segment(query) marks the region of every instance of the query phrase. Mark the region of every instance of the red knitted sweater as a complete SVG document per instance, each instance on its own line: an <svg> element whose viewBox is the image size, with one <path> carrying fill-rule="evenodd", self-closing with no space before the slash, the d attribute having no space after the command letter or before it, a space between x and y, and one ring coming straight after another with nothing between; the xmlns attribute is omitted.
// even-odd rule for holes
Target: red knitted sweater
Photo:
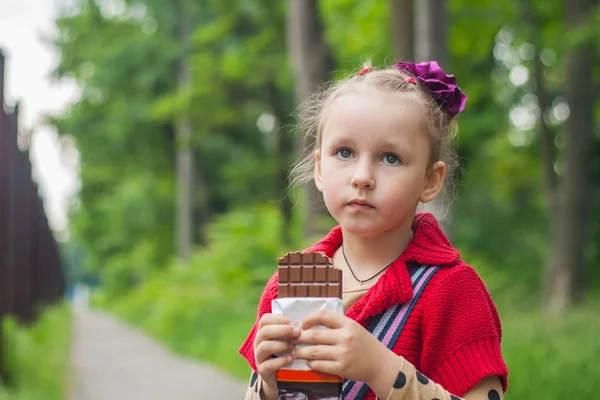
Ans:
<svg viewBox="0 0 600 400"><path fill-rule="evenodd" d="M366 327L375 316L396 303L405 303L412 298L412 290L409 270L420 265L437 265L442 267L431 279L411 313L393 351L402 356L424 374L453 394L461 397L486 376L499 375L506 391L508 371L501 353L501 326L498 314L493 302L483 283L473 268L461 261L458 251L453 248L432 214L422 213L416 216L413 225L413 238L403 253L381 277L375 285L347 310L346 315ZM342 242L341 227L336 227L322 240L307 250L323 252L331 258ZM276 273L268 282L259 303L257 321L263 314L271 312L271 300L277 297L278 282ZM256 370L253 349L256 327L256 322L239 351L246 358L253 370ZM370 390L365 397L366 400L376 399L374 393Z"/></svg>

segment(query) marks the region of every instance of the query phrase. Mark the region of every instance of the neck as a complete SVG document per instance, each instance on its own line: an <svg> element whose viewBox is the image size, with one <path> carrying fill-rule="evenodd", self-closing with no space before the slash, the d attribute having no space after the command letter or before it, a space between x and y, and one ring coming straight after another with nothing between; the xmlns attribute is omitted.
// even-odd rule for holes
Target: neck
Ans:
<svg viewBox="0 0 600 400"><path fill-rule="evenodd" d="M345 253L352 268L355 272L360 271L363 278L372 272L376 273L398 257L402 253L409 243L412 238L412 227L413 219L409 218L404 224L391 231L387 231L379 235L371 237L360 237L356 236L342 228Z"/></svg>

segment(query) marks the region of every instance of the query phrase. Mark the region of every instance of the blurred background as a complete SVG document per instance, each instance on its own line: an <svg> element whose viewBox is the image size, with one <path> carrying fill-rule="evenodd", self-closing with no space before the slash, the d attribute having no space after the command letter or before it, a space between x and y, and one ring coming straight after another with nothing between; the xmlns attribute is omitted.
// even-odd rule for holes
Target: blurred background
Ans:
<svg viewBox="0 0 600 400"><path fill-rule="evenodd" d="M111 318L107 326L122 324L180 357L191 358L243 387L250 370L237 351L255 319L258 299L281 254L310 245L333 226L312 186L288 189L287 172L300 155L302 139L295 130L295 109L322 82L355 73L368 58L376 67L400 60L437 60L469 96L456 143L462 166L455 180L457 191L442 225L463 258L483 277L500 311L503 324L503 351L510 371L508 399L591 399L600 389L600 206L600 108L597 99L600 88L600 0L523 0L508 2L485 0L217 0L0 0L0 73L0 258L1 375L0 399L93 399L73 392L73 387L97 378L78 357L99 357L85 351L95 318Z"/></svg>

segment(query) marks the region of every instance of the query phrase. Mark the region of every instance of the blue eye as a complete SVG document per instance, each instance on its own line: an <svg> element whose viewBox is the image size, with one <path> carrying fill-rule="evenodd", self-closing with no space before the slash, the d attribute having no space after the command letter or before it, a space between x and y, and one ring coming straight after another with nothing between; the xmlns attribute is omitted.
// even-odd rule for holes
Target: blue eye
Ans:
<svg viewBox="0 0 600 400"><path fill-rule="evenodd" d="M351 158L353 155L352 151L348 149L341 149L335 152L336 157L343 160Z"/></svg>
<svg viewBox="0 0 600 400"><path fill-rule="evenodd" d="M382 159L384 163L392 165L396 165L401 163L401 161L399 157L393 154L387 154L383 156Z"/></svg>

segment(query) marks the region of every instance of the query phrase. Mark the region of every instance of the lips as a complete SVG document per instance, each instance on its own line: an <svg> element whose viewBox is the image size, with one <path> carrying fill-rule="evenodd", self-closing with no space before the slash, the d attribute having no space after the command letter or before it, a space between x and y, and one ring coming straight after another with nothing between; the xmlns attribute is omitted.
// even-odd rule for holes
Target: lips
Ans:
<svg viewBox="0 0 600 400"><path fill-rule="evenodd" d="M367 201L363 199L354 199L349 202L348 205L356 207L367 208L374 208L374 206L370 203Z"/></svg>

